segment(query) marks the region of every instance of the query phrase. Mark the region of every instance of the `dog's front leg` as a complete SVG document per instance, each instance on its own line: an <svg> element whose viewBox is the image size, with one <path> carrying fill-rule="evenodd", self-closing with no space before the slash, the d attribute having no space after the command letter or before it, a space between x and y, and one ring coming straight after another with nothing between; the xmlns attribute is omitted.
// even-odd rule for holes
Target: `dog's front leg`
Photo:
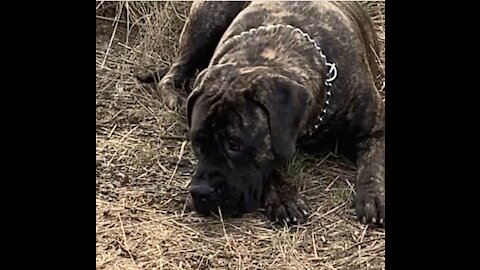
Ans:
<svg viewBox="0 0 480 270"><path fill-rule="evenodd" d="M194 1L191 6L187 20L184 26L180 37L178 54L172 65L168 70L164 69L160 69L156 71L140 74L137 77L140 81L149 82L160 80L158 84L158 92L168 107L172 109L181 105L183 98L177 94L183 84L187 85L197 69L202 70L207 66L216 47L224 32L236 16L246 5L244 2L240 1L231 2L227 1ZM187 94L190 89L186 86Z"/></svg>
<svg viewBox="0 0 480 270"><path fill-rule="evenodd" d="M381 226L384 226L385 218L385 137L383 131L364 140L361 144L362 145L357 162L358 172L356 182L356 192L355 205L358 218L364 223L368 223Z"/></svg>

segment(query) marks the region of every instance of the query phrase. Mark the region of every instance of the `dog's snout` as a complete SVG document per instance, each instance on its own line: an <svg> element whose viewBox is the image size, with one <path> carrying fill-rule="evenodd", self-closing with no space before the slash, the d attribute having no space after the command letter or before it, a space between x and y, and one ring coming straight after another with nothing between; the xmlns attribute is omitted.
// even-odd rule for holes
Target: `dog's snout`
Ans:
<svg viewBox="0 0 480 270"><path fill-rule="evenodd" d="M201 184L193 185L190 190L190 192L194 200L204 202L211 200L214 190L209 184L203 183Z"/></svg>

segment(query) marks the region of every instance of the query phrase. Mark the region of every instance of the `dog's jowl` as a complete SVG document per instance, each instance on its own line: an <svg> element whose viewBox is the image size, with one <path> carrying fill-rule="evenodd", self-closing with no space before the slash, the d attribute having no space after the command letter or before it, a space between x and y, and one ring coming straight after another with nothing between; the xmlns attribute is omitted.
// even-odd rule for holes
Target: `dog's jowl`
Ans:
<svg viewBox="0 0 480 270"><path fill-rule="evenodd" d="M384 168L384 104L375 86L375 80L379 70L374 57L379 51L377 39L371 21L356 2L287 2L194 2L180 39L180 49L176 60L157 85L159 93L169 107L178 107L184 100L184 95L189 94L186 103L189 135L198 163L190 189L196 211L207 214L221 209L223 216L240 216L263 206L268 217L274 221L301 223L307 219L309 209L295 187L281 177L279 170L294 157L300 139L308 138L319 143L325 138L334 138L353 150L357 170L355 207L360 221L383 226L385 221ZM200 70L193 87L182 95L180 88L194 76L196 70Z"/></svg>

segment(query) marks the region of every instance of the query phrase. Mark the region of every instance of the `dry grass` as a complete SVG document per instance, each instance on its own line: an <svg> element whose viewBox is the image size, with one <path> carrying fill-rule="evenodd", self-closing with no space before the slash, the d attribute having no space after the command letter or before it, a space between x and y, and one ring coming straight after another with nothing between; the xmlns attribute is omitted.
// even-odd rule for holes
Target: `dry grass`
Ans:
<svg viewBox="0 0 480 270"><path fill-rule="evenodd" d="M355 173L354 168L343 159L332 154L317 157L302 155L291 167L291 175L295 175L305 183L303 192L314 211L307 224L289 229L273 226L258 212L239 219L204 218L185 210L188 183L196 162L185 139L184 115L167 110L150 89L140 85L134 79L135 72L146 67L169 65L175 56L178 36L191 3L171 2L97 2L96 87L96 269L350 269L384 269L385 238L383 230L369 230L355 221L349 205ZM374 2L365 4L375 21L382 45L384 40L384 3ZM383 75L378 81L380 89L384 89ZM379 57L384 65L384 52Z"/></svg>

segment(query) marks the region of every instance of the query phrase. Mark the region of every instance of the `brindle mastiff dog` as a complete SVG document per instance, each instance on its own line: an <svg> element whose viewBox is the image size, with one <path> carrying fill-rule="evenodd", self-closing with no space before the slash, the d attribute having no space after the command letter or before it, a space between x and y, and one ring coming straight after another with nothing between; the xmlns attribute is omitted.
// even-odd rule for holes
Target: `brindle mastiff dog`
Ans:
<svg viewBox="0 0 480 270"><path fill-rule="evenodd" d="M355 201L357 216L361 221L383 226L385 221L384 168L384 104L375 86L375 79L379 70L374 58L379 49L374 30L369 18L358 4L353 2L194 2L180 39L179 56L165 75L152 73L140 75L139 80L150 81L160 76L159 91L167 105L173 108L182 98L178 90L193 76L196 70L201 70L187 99L188 132L198 163L190 191L196 212L207 214L220 208L223 215L239 216L263 206L269 219L301 224L308 217L308 208L293 184L282 179L279 170L294 157L299 141L308 138L322 144L333 138L347 149L354 150L358 170Z"/></svg>

